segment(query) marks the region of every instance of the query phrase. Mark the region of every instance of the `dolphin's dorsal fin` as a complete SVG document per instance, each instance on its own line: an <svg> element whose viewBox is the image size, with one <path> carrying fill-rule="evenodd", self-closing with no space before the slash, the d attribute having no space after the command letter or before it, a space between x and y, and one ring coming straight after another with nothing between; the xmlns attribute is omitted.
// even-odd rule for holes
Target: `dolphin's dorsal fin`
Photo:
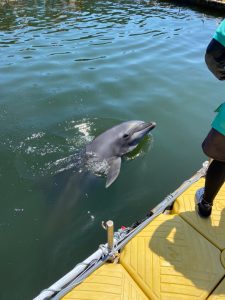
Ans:
<svg viewBox="0 0 225 300"><path fill-rule="evenodd" d="M118 176L120 172L121 162L121 157L112 157L109 161L108 159L109 169L107 176L106 187L107 188L115 181Z"/></svg>

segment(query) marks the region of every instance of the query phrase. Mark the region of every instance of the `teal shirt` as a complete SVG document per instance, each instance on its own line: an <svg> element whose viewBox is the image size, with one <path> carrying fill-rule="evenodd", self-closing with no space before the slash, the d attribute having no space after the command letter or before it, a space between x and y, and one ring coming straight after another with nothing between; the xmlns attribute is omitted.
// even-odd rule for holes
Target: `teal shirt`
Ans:
<svg viewBox="0 0 225 300"><path fill-rule="evenodd" d="M216 40L225 47L225 18L220 24L217 29L213 37Z"/></svg>
<svg viewBox="0 0 225 300"><path fill-rule="evenodd" d="M212 123L212 127L222 134L225 135L225 103L222 103L216 110L217 114L215 118ZM216 40L222 45L225 47L225 18L220 24L217 29L213 37Z"/></svg>
<svg viewBox="0 0 225 300"><path fill-rule="evenodd" d="M222 103L216 110L217 114L212 123L212 127L222 134L225 135L225 103Z"/></svg>

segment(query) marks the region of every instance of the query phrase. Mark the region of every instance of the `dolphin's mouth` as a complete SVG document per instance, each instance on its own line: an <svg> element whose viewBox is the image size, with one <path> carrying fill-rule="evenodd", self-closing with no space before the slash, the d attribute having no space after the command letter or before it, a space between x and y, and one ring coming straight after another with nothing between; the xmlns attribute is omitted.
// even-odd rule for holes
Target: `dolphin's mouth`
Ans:
<svg viewBox="0 0 225 300"><path fill-rule="evenodd" d="M142 131L146 132L146 133L151 131L152 130L156 127L156 123L154 122L147 122L149 123L144 123L140 125L139 126L135 131L135 132L139 132Z"/></svg>
<svg viewBox="0 0 225 300"><path fill-rule="evenodd" d="M154 122L142 122L144 123L139 123L138 126L137 126L131 130L130 135L130 139L128 143L130 147L131 145L132 147L137 146L137 145L140 141L145 136L152 130L156 127L156 123Z"/></svg>

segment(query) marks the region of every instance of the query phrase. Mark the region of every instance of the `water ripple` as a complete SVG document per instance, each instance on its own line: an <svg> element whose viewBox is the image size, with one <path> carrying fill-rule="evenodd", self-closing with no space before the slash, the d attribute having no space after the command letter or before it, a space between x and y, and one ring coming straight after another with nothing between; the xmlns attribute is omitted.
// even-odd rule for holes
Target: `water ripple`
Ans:
<svg viewBox="0 0 225 300"><path fill-rule="evenodd" d="M186 178L198 167L201 160L200 144L213 116L213 109L221 103L222 85L214 81L204 65L204 53L206 45L223 15L214 16L162 1L124 0L105 1L77 0L12 0L0 2L0 150L1 154L0 175L2 185L1 218L1 268L7 271L9 262L13 262L15 272L11 272L15 293L7 276L3 276L1 294L3 299L31 299L60 274L74 264L74 252L78 261L89 255L90 245L95 247L99 236L98 227L84 224L98 224L102 219L114 217L118 224L122 222L129 224L177 186L181 178ZM82 150L88 142L105 130L121 122L133 119L155 120L158 126L154 132L154 148L148 153L153 140L150 135L141 147L126 157L125 165L117 182L108 190L104 190L104 181L94 177L94 183L83 171ZM50 233L45 241L47 223L52 221ZM43 274L43 263L49 273ZM31 270L36 270L33 276L28 276ZM67 258L68 265L59 253ZM173 177L168 175L172 169ZM96 227L96 235L92 230Z"/></svg>

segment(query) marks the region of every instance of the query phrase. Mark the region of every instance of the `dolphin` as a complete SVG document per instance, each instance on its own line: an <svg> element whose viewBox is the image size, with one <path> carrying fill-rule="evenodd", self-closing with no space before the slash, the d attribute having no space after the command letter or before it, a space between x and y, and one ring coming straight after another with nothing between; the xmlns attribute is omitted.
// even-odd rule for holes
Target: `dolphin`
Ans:
<svg viewBox="0 0 225 300"><path fill-rule="evenodd" d="M130 121L124 122L109 129L104 132L98 136L90 143L86 147L86 155L89 162L89 166L92 165L91 167L96 166L91 170L95 173L104 171L107 177L106 184L106 189L115 181L118 176L120 172L121 162L121 157L126 154L132 151L137 147L139 143L151 130L155 128L156 124L155 122L147 122L136 120L138 121Z"/></svg>

